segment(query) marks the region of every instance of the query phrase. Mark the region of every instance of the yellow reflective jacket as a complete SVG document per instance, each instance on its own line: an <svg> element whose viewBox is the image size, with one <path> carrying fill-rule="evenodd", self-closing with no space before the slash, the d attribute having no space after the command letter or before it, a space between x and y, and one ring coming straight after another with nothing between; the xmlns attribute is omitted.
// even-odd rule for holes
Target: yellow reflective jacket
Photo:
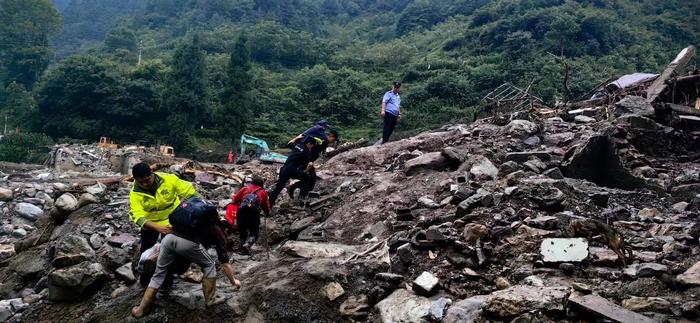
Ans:
<svg viewBox="0 0 700 323"><path fill-rule="evenodd" d="M154 196L139 187L134 182L130 195L130 209L129 218L141 228L147 220L156 224L165 226L169 224L168 216L178 207L182 199L187 199L198 194L191 183L180 179L176 175L156 172L156 192Z"/></svg>

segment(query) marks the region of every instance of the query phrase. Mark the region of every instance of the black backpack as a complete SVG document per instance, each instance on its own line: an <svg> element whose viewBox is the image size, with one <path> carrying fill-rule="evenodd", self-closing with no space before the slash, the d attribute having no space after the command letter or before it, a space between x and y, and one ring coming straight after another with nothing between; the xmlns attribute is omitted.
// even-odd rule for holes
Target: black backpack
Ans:
<svg viewBox="0 0 700 323"><path fill-rule="evenodd" d="M207 221L215 219L218 215L216 207L196 197L192 197L180 203L180 205L169 215L169 221L174 231L188 234L193 232L198 225Z"/></svg>
<svg viewBox="0 0 700 323"><path fill-rule="evenodd" d="M240 207L239 205L237 214L259 214L261 211L261 202L257 192L263 189L258 187L258 189L245 195L241 202Z"/></svg>

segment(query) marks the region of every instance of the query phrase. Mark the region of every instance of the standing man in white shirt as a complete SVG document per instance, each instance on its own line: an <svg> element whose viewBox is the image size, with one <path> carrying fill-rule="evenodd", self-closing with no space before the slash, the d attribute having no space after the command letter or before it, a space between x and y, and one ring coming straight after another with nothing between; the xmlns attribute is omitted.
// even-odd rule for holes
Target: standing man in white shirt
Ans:
<svg viewBox="0 0 700 323"><path fill-rule="evenodd" d="M390 137L394 130L397 122L401 118L400 107L400 103L401 99L399 94L400 92L401 82L393 82L391 90L386 92L383 97L381 107L380 116L384 119L383 130L382 144L388 142Z"/></svg>

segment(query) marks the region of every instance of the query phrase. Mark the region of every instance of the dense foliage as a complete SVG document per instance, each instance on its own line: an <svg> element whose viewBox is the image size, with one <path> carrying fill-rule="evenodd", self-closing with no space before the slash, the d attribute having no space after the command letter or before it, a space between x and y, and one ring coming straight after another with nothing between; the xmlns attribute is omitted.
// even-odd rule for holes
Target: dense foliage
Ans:
<svg viewBox="0 0 700 323"><path fill-rule="evenodd" d="M48 157L49 148L53 143L52 139L44 134L28 133L21 133L19 134L13 134L5 135L0 142L0 161L19 162L35 163L39 164L45 162Z"/></svg>
<svg viewBox="0 0 700 323"><path fill-rule="evenodd" d="M44 63L9 71L17 63L7 51L1 51L0 77L3 81L0 112L11 111L15 123L58 137L68 136L94 140L105 134L121 142L140 140L166 142L189 149L215 143L228 148L242 131L268 140L272 145L281 144L320 118L327 118L347 137L378 137L380 122L378 115L379 99L392 80L402 81L404 116L398 132L414 132L455 120L470 120L485 94L505 81L531 88L546 101L577 99L600 81L615 75L637 71L659 72L681 48L700 40L700 1L565 0L387 0L53 0L65 18L64 32L51 41L58 54L54 64L36 86L34 80L46 68ZM44 43L57 29L52 9L44 7L42 26L26 31ZM7 15L7 3L25 3L25 8L17 9L25 16L46 4L44 0L1 0L2 14ZM21 30L2 26L0 37L19 37Z"/></svg>

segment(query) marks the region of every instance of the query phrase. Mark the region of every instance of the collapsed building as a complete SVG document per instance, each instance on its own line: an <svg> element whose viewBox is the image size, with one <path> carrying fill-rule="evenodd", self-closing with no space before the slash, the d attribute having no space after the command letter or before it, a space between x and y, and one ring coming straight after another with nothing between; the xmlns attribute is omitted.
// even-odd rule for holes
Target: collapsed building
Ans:
<svg viewBox="0 0 700 323"><path fill-rule="evenodd" d="M543 117L541 103L519 105L527 111L501 110L499 117L479 120L470 125L454 124L381 146L353 147L328 156L318 170L319 181L311 202L304 206L283 194L277 215L265 221L261 241L252 256L236 255L234 265L243 287L234 291L221 276L219 291L228 301L205 309L196 265L178 279L171 294L158 302L148 321L331 322L571 322L594 321L637 322L679 322L700 320L700 158L693 100L697 100L698 79L664 72L660 75L636 75L604 82L585 100L548 109ZM3 224L0 239L0 319L12 321L126 321L143 293L129 269L139 232L127 219L129 180L110 159L91 147L61 152L54 167L9 172L0 183L0 206ZM194 182L198 190L223 208L246 176L257 173L273 184L278 166L252 162L242 165L221 165L162 159L155 153L143 153L132 160L146 160L160 170L174 173ZM74 159L87 169L67 171L63 166L76 167ZM534 100L520 92L509 100ZM675 66L687 60L685 53Z"/></svg>

